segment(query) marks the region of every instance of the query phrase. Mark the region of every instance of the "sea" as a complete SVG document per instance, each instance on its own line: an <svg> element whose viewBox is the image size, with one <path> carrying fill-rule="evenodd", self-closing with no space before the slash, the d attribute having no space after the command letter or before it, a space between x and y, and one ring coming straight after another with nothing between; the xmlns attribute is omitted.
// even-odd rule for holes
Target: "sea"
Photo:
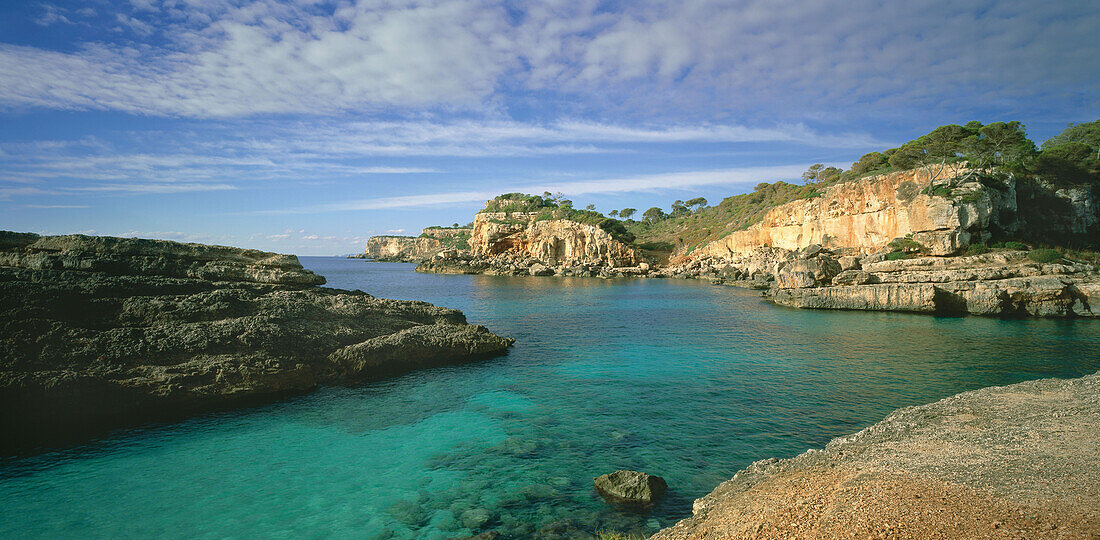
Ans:
<svg viewBox="0 0 1100 540"><path fill-rule="evenodd" d="M507 354L478 362L422 370L392 379L351 387L331 387L271 404L113 432L97 440L0 461L0 538L351 538L448 539L496 531L508 538L568 538L607 532L646 536L691 514L692 502L754 461L771 457L787 458L873 424L897 408L926 403L968 390L1047 377L1077 377L1100 370L1100 321L1015 320L894 313L797 310L770 305L759 292L690 280L577 278L418 274L408 265L329 257L302 257L304 266L327 277L329 287L362 290L377 297L421 300L462 310L470 321L517 340ZM649 510L610 507L593 489L593 478L623 468L663 476L670 488L665 497Z"/></svg>

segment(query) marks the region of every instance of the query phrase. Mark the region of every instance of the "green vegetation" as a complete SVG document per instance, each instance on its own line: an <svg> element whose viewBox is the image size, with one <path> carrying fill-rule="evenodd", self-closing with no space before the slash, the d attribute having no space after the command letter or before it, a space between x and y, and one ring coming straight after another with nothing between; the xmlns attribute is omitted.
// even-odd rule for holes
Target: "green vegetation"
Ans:
<svg viewBox="0 0 1100 540"><path fill-rule="evenodd" d="M537 211L544 208L556 208L560 206L560 200L556 200L552 197L545 198L537 195L531 195L520 193L506 193L498 196L491 200L479 213L486 212L530 212Z"/></svg>
<svg viewBox="0 0 1100 540"><path fill-rule="evenodd" d="M969 245L963 254L970 256L984 254L990 252L990 247L983 243Z"/></svg>
<svg viewBox="0 0 1100 540"><path fill-rule="evenodd" d="M465 231L457 233L441 236L430 235L421 233L421 237L428 237L437 239L443 247L450 249L467 250L471 249L469 242L472 234L468 231ZM447 230L456 229L453 227L427 227L430 229L440 229Z"/></svg>
<svg viewBox="0 0 1100 540"><path fill-rule="evenodd" d="M918 252L923 250L924 246L918 242L912 239L912 235L910 234L903 238L897 238L891 241L888 245L894 252Z"/></svg>
<svg viewBox="0 0 1100 540"><path fill-rule="evenodd" d="M1029 247L1027 245L1020 242L1012 241L1006 242L1000 242L994 243L990 246L994 249L1020 250L1029 250Z"/></svg>
<svg viewBox="0 0 1100 540"><path fill-rule="evenodd" d="M817 197L833 184L853 181L867 176L924 167L930 177L927 184L919 187L919 192L969 203L980 201L987 189L1004 189L998 179L1003 174L1015 174L1020 201L1028 201L1019 209L1023 216L1056 214L1059 201L1043 199L1043 190L1036 181L1058 185L1092 183L1100 190L1100 125L1099 121L1071 125L1062 133L1044 142L1040 150L1028 137L1021 122L995 122L987 125L974 121L961 125L944 125L899 147L864 154L846 170L815 163L802 175L805 185L780 182L758 184L752 192L726 198L711 207L703 197L673 201L668 212L659 207L648 208L636 222L636 208L612 210L607 218L592 205L578 211L564 195L546 192L542 196L513 193L497 196L482 212L537 212L536 219L568 219L601 227L618 240L652 251L693 250L699 246L759 222L769 210L786 203ZM956 192L957 179L946 178L951 165L964 164L971 169L966 177L983 182L983 190ZM1061 244L1093 248L1097 239L1068 239ZM505 218L500 223L520 223L524 221Z"/></svg>
<svg viewBox="0 0 1100 540"><path fill-rule="evenodd" d="M753 192L726 198L716 206L707 207L705 200L673 201L670 213L657 206L646 210L640 221L629 220L635 209L622 209L617 215L627 220L626 226L641 242L670 244L686 251L757 223L772 208L792 201L817 197L832 184L854 181L867 176L925 167L931 179L918 192L955 199L961 203L979 202L988 188L1000 189L999 175L1014 174L1026 197L1028 183L1040 180L1058 185L1092 183L1100 190L1100 125L1099 121L1070 125L1064 132L1043 143L1041 150L1027 137L1025 127L1018 121L983 123L975 121L962 125L944 125L899 147L865 154L847 170L815 164L802 175L805 185L799 186L783 182L758 184ZM971 169L967 177L984 183L983 190L958 193L954 185L959 181L946 177L951 165L964 164ZM1021 208L1021 212L1052 213L1058 201L1044 201L1037 197L1031 201L1033 208ZM1093 248L1096 240L1075 242Z"/></svg>
<svg viewBox="0 0 1100 540"><path fill-rule="evenodd" d="M901 259L910 258L913 254L897 251L886 254L885 259L888 260L897 260Z"/></svg>
<svg viewBox="0 0 1100 540"><path fill-rule="evenodd" d="M642 242L653 245L668 245L668 252L680 245L690 249L724 236L734 231L744 229L761 220L766 212L779 205L791 201L815 197L820 194L816 185L802 186L781 181L772 184L764 183L757 185L753 192L725 198L716 206L705 206L706 200L701 198L691 199L681 204L687 209L678 211L674 203L672 214L667 214L660 208L652 208L646 211L642 221L626 221L627 228Z"/></svg>
<svg viewBox="0 0 1100 540"><path fill-rule="evenodd" d="M1058 250L1046 248L1042 248L1040 249L1035 249L1028 253L1028 258L1039 263L1052 263L1061 260L1063 257L1062 253Z"/></svg>
<svg viewBox="0 0 1100 540"><path fill-rule="evenodd" d="M641 535L629 534L620 532L596 530L596 536L598 540L643 540L645 537Z"/></svg>
<svg viewBox="0 0 1100 540"><path fill-rule="evenodd" d="M563 194L553 194L546 192L542 196L517 193L502 194L490 201L481 212L516 212L535 213L534 221L553 220L569 220L596 226L607 232L615 239L623 243L632 244L635 239L634 234L628 230L622 221L608 217L595 210L595 206L590 204L583 211L572 207L572 201L565 199ZM505 224L525 224L527 219L509 218L490 218L491 222ZM633 215L633 209L624 209L617 214Z"/></svg>

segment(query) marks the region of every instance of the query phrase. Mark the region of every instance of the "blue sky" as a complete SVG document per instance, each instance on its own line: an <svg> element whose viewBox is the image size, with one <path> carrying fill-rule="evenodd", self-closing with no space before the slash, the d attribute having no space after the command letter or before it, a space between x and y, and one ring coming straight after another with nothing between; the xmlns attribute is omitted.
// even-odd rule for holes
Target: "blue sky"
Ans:
<svg viewBox="0 0 1100 540"><path fill-rule="evenodd" d="M371 1L87 0L76 2L3 2L0 15L0 228L54 234L79 232L218 243L309 255L357 253L370 234L416 233L422 226L469 221L485 199L506 191L562 191L581 206L594 202L600 210L659 206L700 195L714 202L763 182L794 178L812 162L846 166L864 153L899 144L944 123L1020 119L1039 143L1071 123L1100 118L1100 3L1085 1L768 1L596 2Z"/></svg>

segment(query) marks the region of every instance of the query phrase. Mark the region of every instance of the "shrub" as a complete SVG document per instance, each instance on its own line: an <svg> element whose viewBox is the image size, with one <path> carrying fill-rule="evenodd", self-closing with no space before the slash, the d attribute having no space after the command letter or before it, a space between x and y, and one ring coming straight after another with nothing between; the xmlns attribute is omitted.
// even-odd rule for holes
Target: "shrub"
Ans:
<svg viewBox="0 0 1100 540"><path fill-rule="evenodd" d="M897 260L907 258L908 254L904 252L900 251L895 251L885 255L886 260Z"/></svg>
<svg viewBox="0 0 1100 540"><path fill-rule="evenodd" d="M1063 258L1061 252L1053 249L1037 249L1032 251L1027 255L1031 260L1042 263L1050 263L1058 261Z"/></svg>
<svg viewBox="0 0 1100 540"><path fill-rule="evenodd" d="M1004 243L1004 248L1012 250L1025 250L1025 251L1029 249L1027 245L1020 242L1013 241L1009 241Z"/></svg>
<svg viewBox="0 0 1100 540"><path fill-rule="evenodd" d="M897 238L891 241L887 246L896 252L915 252L923 249L923 245L907 236L903 238Z"/></svg>
<svg viewBox="0 0 1100 540"><path fill-rule="evenodd" d="M984 244L981 243L977 244L973 244L969 245L965 251L965 255L971 256L974 255L980 255L986 253L990 251L989 247Z"/></svg>
<svg viewBox="0 0 1100 540"><path fill-rule="evenodd" d="M618 532L597 530L596 532L597 540L644 540L643 536Z"/></svg>
<svg viewBox="0 0 1100 540"><path fill-rule="evenodd" d="M938 185L933 187L927 188L923 191L923 193L936 196L943 197L947 198L952 196L953 190L947 186L943 185Z"/></svg>

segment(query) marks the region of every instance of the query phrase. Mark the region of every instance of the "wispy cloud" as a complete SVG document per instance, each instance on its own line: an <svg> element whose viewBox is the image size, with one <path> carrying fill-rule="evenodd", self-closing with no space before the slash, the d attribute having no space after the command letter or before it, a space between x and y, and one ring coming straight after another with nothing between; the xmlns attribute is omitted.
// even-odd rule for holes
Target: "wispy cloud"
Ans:
<svg viewBox="0 0 1100 540"><path fill-rule="evenodd" d="M238 189L236 186L225 184L189 183L127 183L123 184L101 184L89 186L62 188L67 191L80 192L109 192L162 194L192 192L233 190Z"/></svg>
<svg viewBox="0 0 1100 540"><path fill-rule="evenodd" d="M293 209L275 210L259 212L273 214L317 213L337 211L371 210L420 207L484 201L502 193L511 192L540 193L547 192L563 192L571 196L597 194L675 190L716 185L753 185L759 182L798 178L810 164L678 172L615 178L560 182L529 183L506 185L487 190L447 192L346 201Z"/></svg>
<svg viewBox="0 0 1100 540"><path fill-rule="evenodd" d="M968 0L919 2L746 0L734 6L725 1L621 3L615 12L594 2L504 4L489 0L453 0L385 2L347 1L334 8L328 3L259 0L239 2L138 3L112 5L107 15L124 34L116 41L102 39L66 51L10 44L0 44L0 103L13 107L120 110L132 113L210 118L275 113L379 112L392 109L501 110L502 96L546 91L577 107L658 104L704 113L716 110L761 110L803 117L841 107L896 106L898 102L933 104L983 93L1016 101L1057 91L1095 92L1100 73L1092 54L1100 11L1090 3ZM47 6L37 22L43 25L71 23L76 13ZM568 99L586 95L586 104Z"/></svg>

